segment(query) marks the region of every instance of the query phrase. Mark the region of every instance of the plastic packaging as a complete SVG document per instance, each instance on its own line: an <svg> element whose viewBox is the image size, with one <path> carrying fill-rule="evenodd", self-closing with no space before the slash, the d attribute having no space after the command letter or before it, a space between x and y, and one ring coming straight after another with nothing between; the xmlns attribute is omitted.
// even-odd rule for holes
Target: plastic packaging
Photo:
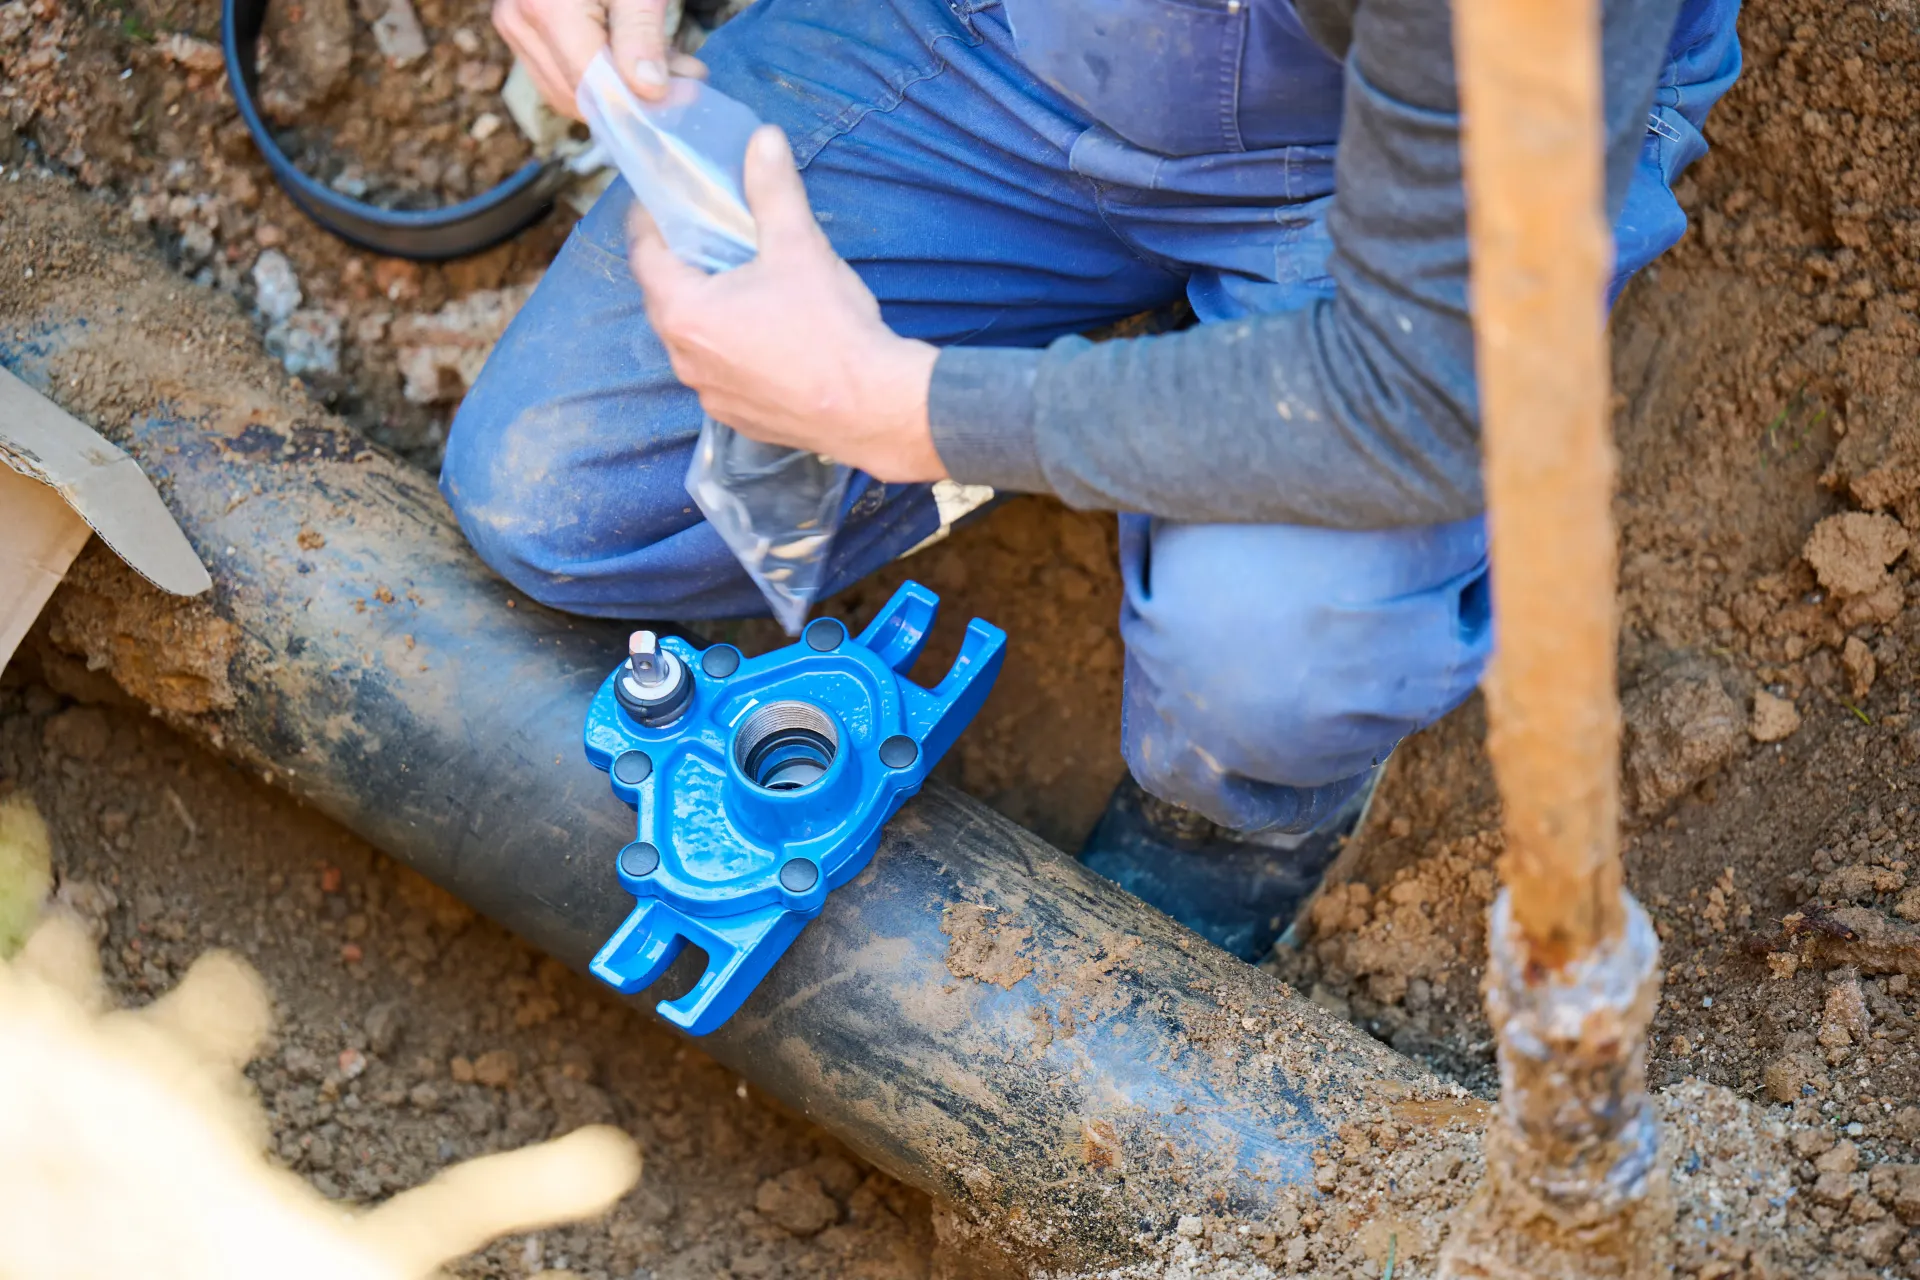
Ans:
<svg viewBox="0 0 1920 1280"><path fill-rule="evenodd" d="M757 251L755 227L744 197L744 158L749 137L760 122L750 109L698 80L674 78L663 103L647 104L633 96L603 51L590 63L576 97L597 146L614 163L677 256L708 271L725 271L751 260ZM774 615L790 635L798 633L823 584L827 555L840 522L851 469L819 454L756 442L709 417L704 421L686 483L689 494L768 599Z"/></svg>

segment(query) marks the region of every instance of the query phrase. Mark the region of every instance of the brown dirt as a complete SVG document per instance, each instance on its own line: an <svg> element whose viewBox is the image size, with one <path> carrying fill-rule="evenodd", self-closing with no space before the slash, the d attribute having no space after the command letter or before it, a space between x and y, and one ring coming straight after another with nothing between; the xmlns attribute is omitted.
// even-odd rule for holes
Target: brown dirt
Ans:
<svg viewBox="0 0 1920 1280"><path fill-rule="evenodd" d="M572 226L565 208L507 244L458 262L427 265L368 254L314 229L280 191L234 109L218 50L218 0L118 0L93 6L73 0L0 0L0 107L12 129L0 131L0 163L11 177L25 164L50 164L119 206L189 278L254 306L256 260L266 251L286 255L298 280L302 309L339 333L338 371L307 373L308 389L370 437L429 467L437 466L451 404L407 399L400 349L388 336L392 326L474 294L536 280ZM484 111L504 115L497 93L482 88L507 61L487 21L487 0L424 0L417 9L430 38L430 55L407 70L386 68L373 49L367 23L348 17L347 66L311 104L280 106L283 118L300 121L292 146L311 171L331 181L347 153L359 157L374 196L468 193L518 165L521 145L510 123L482 145L467 130ZM338 26L347 0L285 0L273 6L307 35ZM284 30L271 36L269 87L290 88L298 60ZM479 53L467 56L454 40L460 30L479 42ZM318 36L300 45L311 61L327 61L313 52Z"/></svg>
<svg viewBox="0 0 1920 1280"><path fill-rule="evenodd" d="M1909 725L1916 630L1907 547L1920 512L1920 437L1914 429L1915 176L1904 138L1913 109L1910 65L1920 54L1912 15L1847 6L1806 27L1792 5L1774 0L1743 15L1749 71L1712 123L1716 151L1682 189L1700 230L1634 288L1615 321L1616 434L1621 448L1622 677L1628 792L1637 812L1627 840L1629 883L1656 918L1667 968L1649 1073L1677 1127L1676 1098L1724 1089L1762 1125L1795 1125L1771 1217L1786 1237L1743 1259L1682 1257L1688 1274L1920 1274L1920 1215L1901 1216L1895 1190L1920 1154L1920 1059L1911 1044L1920 1005L1920 899L1907 896L1920 817L1909 791L1920 744ZM1276 957L1280 971L1393 1043L1490 1091L1491 1038L1478 1001L1484 915L1500 850L1497 804L1479 747L1483 718L1475 706L1402 750L1354 860L1354 879L1316 903L1301 949Z"/></svg>
<svg viewBox="0 0 1920 1280"><path fill-rule="evenodd" d="M639 1140L648 1162L644 1181L602 1222L501 1241L457 1269L466 1276L528 1275L554 1268L593 1278L860 1276L883 1280L927 1274L933 1238L926 1198L874 1172L815 1128L783 1115L737 1079L586 980L545 959L402 867L157 726L143 708L72 704L11 672L0 688L0 791L24 790L52 827L58 898L87 917L101 943L108 984L121 1001L141 1003L170 988L193 958L212 945L234 949L259 968L277 996L275 1043L248 1071L269 1112L274 1155L331 1198L365 1202L418 1183L452 1161L526 1143L589 1123L616 1122Z"/></svg>
<svg viewBox="0 0 1920 1280"><path fill-rule="evenodd" d="M269 56L259 100L271 124L281 129L280 145L303 171L346 193L386 208L432 208L478 195L501 182L532 157L532 147L508 119L498 94L512 63L511 53L486 19L486 7L461 0L424 0L410 5L423 35L423 52L402 51L396 60L382 54L371 23L356 19L353 0L302 0L273 7L265 40ZM383 0L359 7L388 9Z"/></svg>
<svg viewBox="0 0 1920 1280"><path fill-rule="evenodd" d="M1710 123L1716 151L1681 187L1697 231L1632 288L1613 325L1621 479L1621 636L1630 883L1659 927L1666 969L1651 1061L1681 1213L1680 1273L1700 1277L1920 1275L1920 803L1911 793L1920 744L1912 692L1920 624L1911 541L1920 533L1920 191L1910 145L1920 47L1913 11L1756 0L1742 18L1749 72ZM105 920L114 979L129 998L161 988L204 940L233 939L276 983L293 1046L259 1068L285 1159L346 1197L375 1197L446 1160L608 1108L650 1146L649 1178L611 1224L496 1247L474 1269L517 1275L566 1259L587 1274L913 1274L931 1264L926 1204L858 1167L821 1135L735 1094L735 1081L337 832L128 712L67 708L42 688L0 693L0 776L34 793L52 821L66 893ZM57 0L0 3L0 95L19 134L0 143L5 181L43 157L125 206L141 195L156 242L187 272L248 301L253 257L269 243L289 255L312 302L345 317L342 374L309 383L375 437L430 462L445 409L407 403L385 321L532 279L559 241L561 219L470 263L420 269L355 253L302 225L237 132L218 77L191 70L127 28L212 35L208 0L114 10ZM948 606L925 669L939 671L971 613L1005 625L1013 644L997 694L942 772L1061 846L1078 843L1118 775L1118 596L1111 521L1021 499L829 606L863 619L904 575L934 586ZM1484 1095L1495 1083L1478 985L1501 838L1478 701L1402 748L1343 882L1322 896L1275 967L1315 999ZM1480 1167L1476 1108L1416 1122L1375 1099L1327 1150L1317 1188L1268 1222L1196 1212L1132 1275L1423 1274ZM960 966L986 981L1021 962L1016 919L955 921ZM775 641L770 628L743 624L729 635L752 649ZM483 23L449 1L428 24ZM209 256L184 243L192 226L213 227ZM369 1065L349 1081L339 1055L351 1049Z"/></svg>

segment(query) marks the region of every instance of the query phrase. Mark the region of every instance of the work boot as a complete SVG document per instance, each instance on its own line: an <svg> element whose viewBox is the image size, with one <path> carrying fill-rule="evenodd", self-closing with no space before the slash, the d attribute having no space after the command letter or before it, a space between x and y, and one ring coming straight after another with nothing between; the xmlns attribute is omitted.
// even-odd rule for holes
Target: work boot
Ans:
<svg viewBox="0 0 1920 1280"><path fill-rule="evenodd" d="M1303 833L1246 833L1220 827L1195 812L1150 796L1130 776L1118 786L1079 856L1084 865L1243 960L1256 963L1268 954L1364 816L1382 772L1376 767L1352 795L1312 829Z"/></svg>

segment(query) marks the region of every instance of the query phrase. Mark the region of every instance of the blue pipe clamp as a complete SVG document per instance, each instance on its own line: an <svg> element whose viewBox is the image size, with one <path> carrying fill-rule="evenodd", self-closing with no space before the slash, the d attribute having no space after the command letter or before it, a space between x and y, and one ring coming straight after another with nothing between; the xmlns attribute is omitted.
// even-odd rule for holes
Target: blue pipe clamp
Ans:
<svg viewBox="0 0 1920 1280"><path fill-rule="evenodd" d="M591 972L623 994L641 991L660 978L689 941L706 951L709 965L691 992L657 1006L660 1015L694 1035L705 1035L730 1018L837 887L855 877L873 857L885 824L913 794L985 701L1003 661L1006 633L983 620L972 620L951 671L930 691L904 678L924 648L939 605L934 592L907 581L857 638L831 617L814 620L795 644L748 660L726 643L702 651L678 638L634 632L628 657L600 687L588 712L584 744L589 762L610 775L613 793L637 812L637 838L619 852L616 874L638 905L592 961Z"/></svg>

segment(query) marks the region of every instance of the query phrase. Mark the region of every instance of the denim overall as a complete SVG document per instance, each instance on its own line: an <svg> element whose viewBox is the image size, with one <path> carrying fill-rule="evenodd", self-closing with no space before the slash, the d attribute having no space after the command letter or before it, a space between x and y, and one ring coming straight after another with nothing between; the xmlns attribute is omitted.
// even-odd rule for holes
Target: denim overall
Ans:
<svg viewBox="0 0 1920 1280"><path fill-rule="evenodd" d="M1186 297L1203 324L1299 306L1327 293L1328 222L1343 68L1306 35L1287 0L759 0L705 44L714 83L787 131L822 228L871 288L896 332L938 344L1033 347ZM1376 531L1192 523L1122 514L1123 634L1127 649L1123 752L1143 787L1237 829L1306 829L1338 805L1399 740L1455 707L1476 685L1491 648L1484 522ZM682 488L702 411L650 331L625 256L626 187L616 183L583 221L500 343L455 419L440 483L480 556L531 597L563 610L609 617L698 619L764 613L761 597ZM1614 290L1679 238L1686 224L1669 185L1705 148L1700 123L1738 71L1734 0L1688 0L1673 38L1632 188L1617 223ZM834 589L875 570L935 531L939 518L925 486L882 485L858 478L829 574Z"/></svg>

